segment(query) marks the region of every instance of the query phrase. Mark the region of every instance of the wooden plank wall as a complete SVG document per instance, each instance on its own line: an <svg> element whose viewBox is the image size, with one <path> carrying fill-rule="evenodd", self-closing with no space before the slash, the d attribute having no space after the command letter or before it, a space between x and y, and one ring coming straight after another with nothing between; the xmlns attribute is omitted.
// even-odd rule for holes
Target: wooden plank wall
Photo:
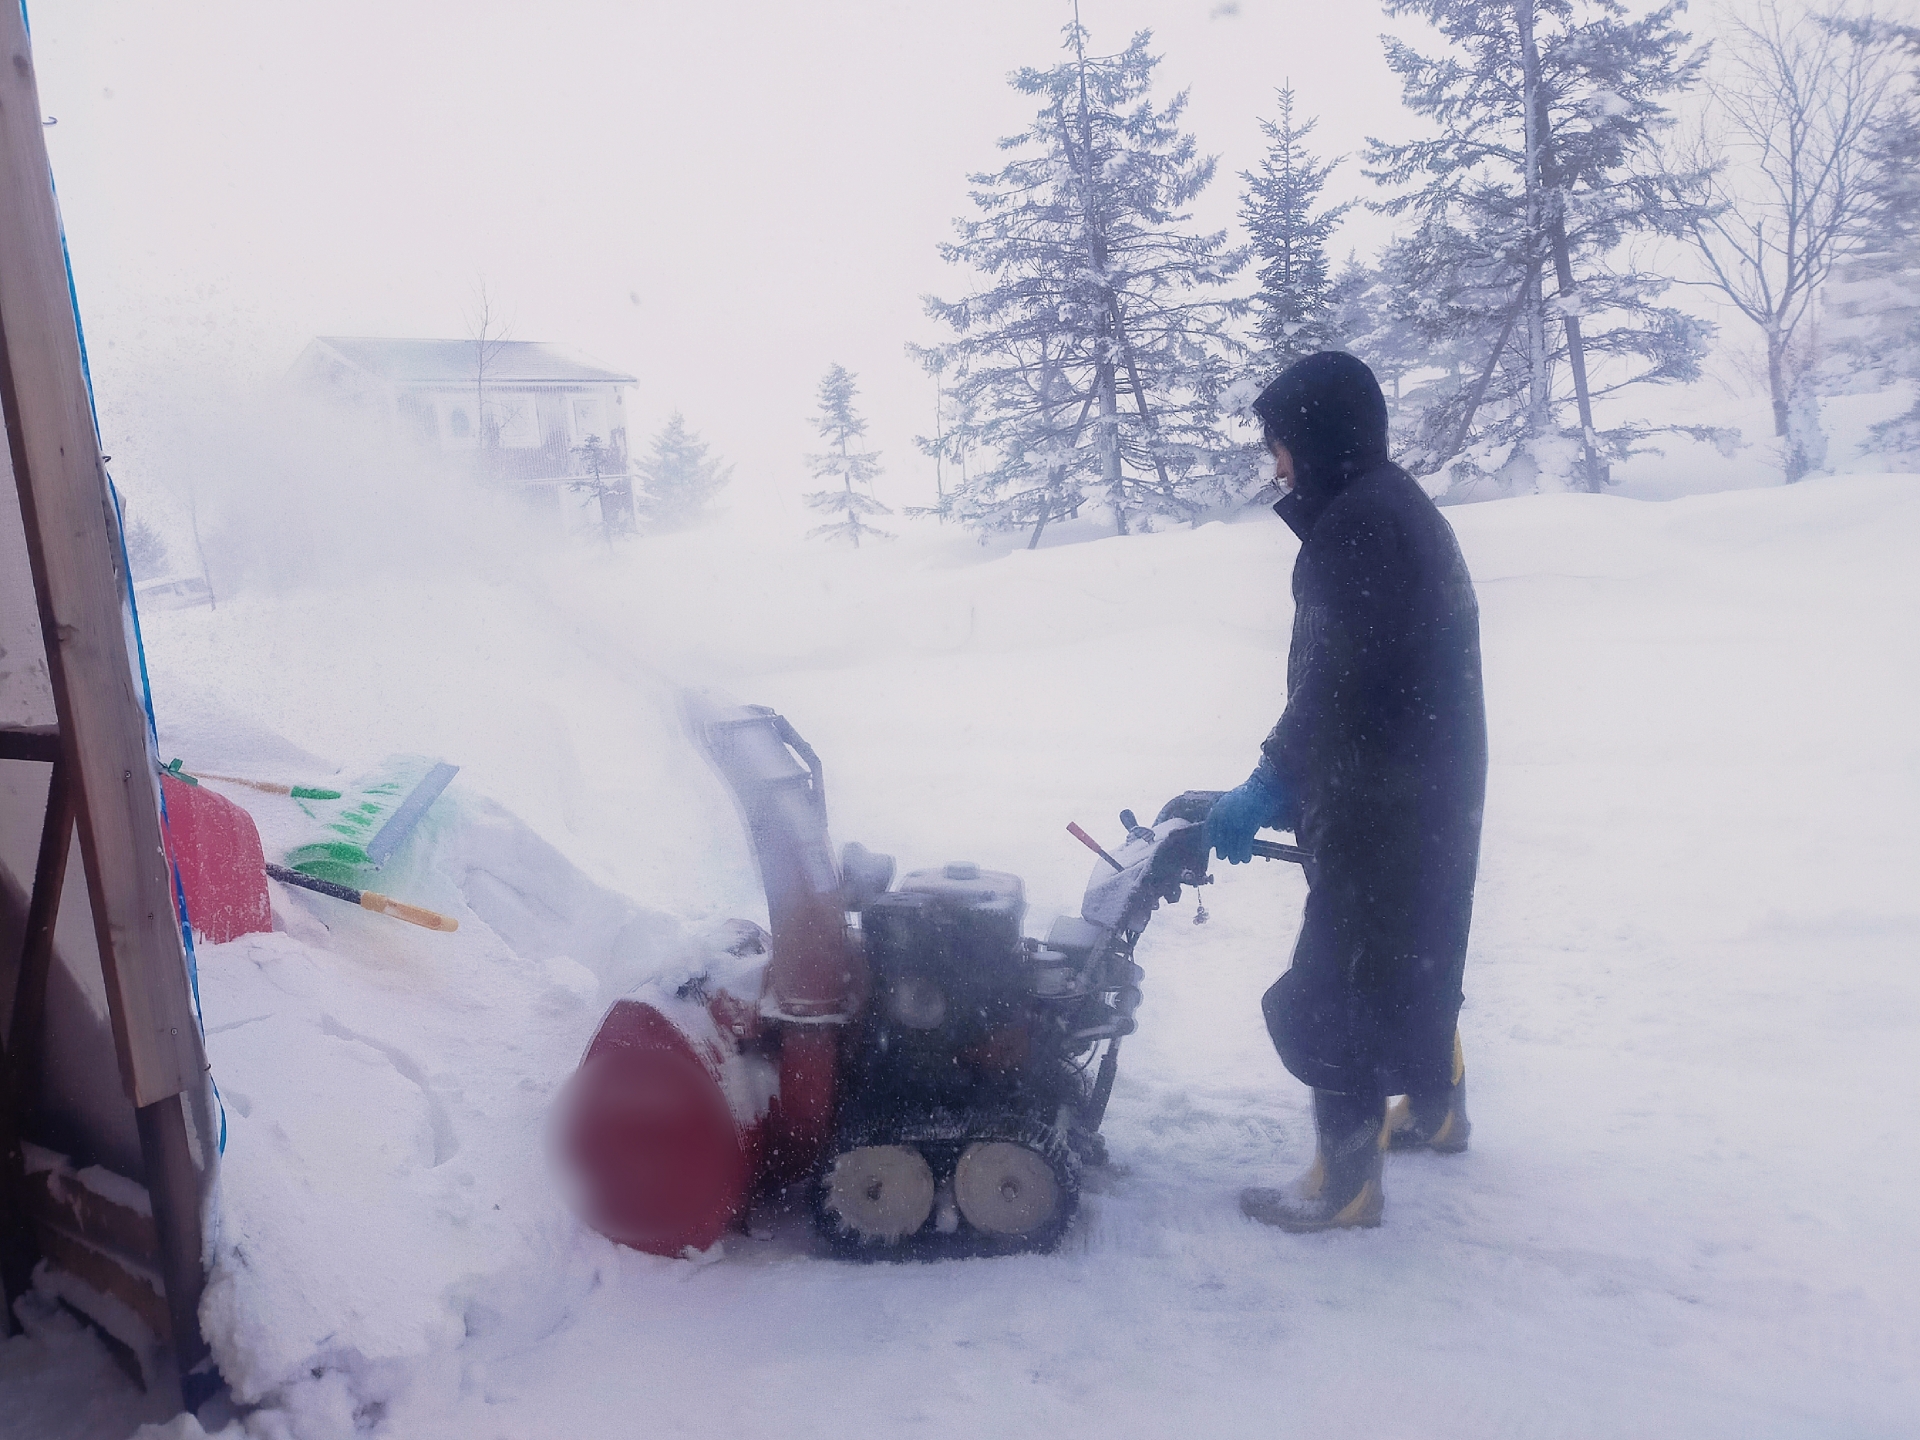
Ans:
<svg viewBox="0 0 1920 1440"><path fill-rule="evenodd" d="M176 1360L187 1377L205 1356L195 1314L203 1280L201 1219L212 1156L192 1142L182 1093L205 1085L205 1067L161 832L158 784L125 616L120 538L98 445L43 131L43 116L23 12L13 0L0 0L0 400L59 717L61 763L74 787L76 815L120 1073L136 1111Z"/></svg>
<svg viewBox="0 0 1920 1440"><path fill-rule="evenodd" d="M117 538L82 365L31 60L19 6L0 3L0 301L0 396L27 535L67 757L77 782L83 846L110 989L121 1000L114 1036L137 1109L176 1094L199 1079L202 1063L160 831L157 789L124 621Z"/></svg>

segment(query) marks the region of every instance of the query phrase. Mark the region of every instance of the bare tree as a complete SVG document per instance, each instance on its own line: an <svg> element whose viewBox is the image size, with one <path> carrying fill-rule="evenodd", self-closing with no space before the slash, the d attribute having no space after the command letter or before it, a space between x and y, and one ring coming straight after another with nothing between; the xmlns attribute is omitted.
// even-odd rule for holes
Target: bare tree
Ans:
<svg viewBox="0 0 1920 1440"><path fill-rule="evenodd" d="M485 280L481 278L475 282L466 317L469 340L473 349L472 361L475 395L474 432L477 446L482 453L481 466L485 467L490 452L498 450L502 421L498 415L489 416L487 391L501 354L511 334L511 325L500 317Z"/></svg>
<svg viewBox="0 0 1920 1440"><path fill-rule="evenodd" d="M1816 412L1798 392L1811 362L1809 317L1836 263L1859 249L1873 233L1881 209L1883 153L1869 143L1897 98L1900 75L1894 39L1869 13L1834 10L1786 13L1777 0L1761 0L1749 15L1728 14L1721 63L1707 82L1707 102L1699 124L1668 158L1666 176L1681 227L1706 264L1707 281L1763 332L1775 434L1787 440L1786 472L1790 483L1806 474L1821 443Z"/></svg>

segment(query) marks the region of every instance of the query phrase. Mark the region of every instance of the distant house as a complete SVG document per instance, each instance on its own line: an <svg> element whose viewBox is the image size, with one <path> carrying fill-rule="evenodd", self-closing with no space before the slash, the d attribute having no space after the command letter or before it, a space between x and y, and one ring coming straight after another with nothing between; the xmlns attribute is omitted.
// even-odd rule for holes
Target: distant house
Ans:
<svg viewBox="0 0 1920 1440"><path fill-rule="evenodd" d="M530 482L581 474L583 448L598 440L604 469L625 472L627 449L626 391L636 378L601 365L563 347L539 342L326 336L314 339L296 360L289 378L300 386L386 418L402 434L448 454L469 453L476 471L504 481Z"/></svg>

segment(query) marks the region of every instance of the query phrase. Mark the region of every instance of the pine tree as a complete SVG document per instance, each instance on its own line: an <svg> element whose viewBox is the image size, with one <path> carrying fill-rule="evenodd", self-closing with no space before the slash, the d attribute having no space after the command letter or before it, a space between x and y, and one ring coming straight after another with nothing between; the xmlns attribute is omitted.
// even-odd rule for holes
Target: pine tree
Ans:
<svg viewBox="0 0 1920 1440"><path fill-rule="evenodd" d="M829 447L826 452L807 456L809 470L817 480L840 480L841 486L807 494L803 498L809 507L828 513L839 512L844 518L809 531L809 537L848 540L857 548L863 535L891 539L890 533L864 523L867 517L893 513L870 494L873 481L881 472L878 453L853 449L853 443L865 435L866 423L853 406L857 394L856 377L836 363L829 368L819 387L819 413L814 424Z"/></svg>
<svg viewBox="0 0 1920 1440"><path fill-rule="evenodd" d="M1218 432L1219 402L1237 346L1225 325L1246 308L1222 289L1245 262L1245 253L1227 248L1225 233L1190 234L1186 208L1214 176L1215 165L1180 128L1186 95L1157 108L1150 97L1155 58L1143 31L1119 55L1089 55L1089 34L1076 20L1065 29L1066 60L1047 69L1024 68L1011 77L1015 89L1040 101L1032 126L999 144L1014 157L1000 171L971 176L977 216L956 221L957 241L940 247L944 259L975 271L984 288L956 302L927 297L928 313L951 328L957 338L918 354L949 376L955 423L945 438L952 452L972 456L966 479L949 487L940 511L984 531L1031 526L1035 544L1048 522L1076 513L1093 492L1122 534L1161 515L1190 520L1247 478L1239 450Z"/></svg>
<svg viewBox="0 0 1920 1440"><path fill-rule="evenodd" d="M168 573L170 566L170 556L164 538L157 528L141 517L135 517L127 522L124 538L132 578L137 581L157 578Z"/></svg>
<svg viewBox="0 0 1920 1440"><path fill-rule="evenodd" d="M1524 415L1525 373L1507 347L1513 336L1512 274L1496 255L1491 260L1467 232L1441 218L1430 218L1388 243L1356 304L1364 308L1366 328L1352 330L1354 350L1394 380L1390 400L1397 451L1415 474L1431 474L1473 440L1484 443L1499 433L1490 422ZM1485 474L1475 466L1459 465L1453 479L1463 490ZM1491 377L1504 381L1493 405L1486 405Z"/></svg>
<svg viewBox="0 0 1920 1440"><path fill-rule="evenodd" d="M651 454L636 463L641 485L637 503L650 532L661 533L693 528L711 518L710 503L731 478L732 467L709 457L709 445L686 427L682 413L675 411L651 443Z"/></svg>
<svg viewBox="0 0 1920 1440"><path fill-rule="evenodd" d="M1278 92L1280 119L1259 122L1270 145L1258 171L1241 172L1246 186L1240 211L1258 261L1258 290L1252 299L1256 344L1251 370L1258 379L1269 380L1304 355L1344 346L1335 314L1335 286L1325 246L1352 202L1344 202L1314 213L1319 194L1339 160L1321 161L1305 148L1318 120L1294 121L1294 91L1289 83Z"/></svg>
<svg viewBox="0 0 1920 1440"><path fill-rule="evenodd" d="M1384 0L1388 15L1426 18L1452 48L1431 57L1396 39L1386 41L1388 64L1401 78L1404 104L1437 124L1438 135L1406 144L1369 143L1370 174L1384 185L1411 186L1381 207L1414 218L1416 226L1382 257L1390 318L1409 337L1430 336L1448 376L1427 386L1407 463L1417 474L1446 470L1456 486L1496 474L1508 486L1559 488L1575 477L1590 490L1605 484L1607 459L1627 456L1651 428L1633 421L1598 430L1592 402L1639 384L1695 379L1710 326L1656 301L1669 281L1622 262L1624 240L1673 224L1662 193L1635 168L1671 120L1664 102L1696 82L1703 57L1676 26L1679 0L1631 20L1620 0ZM1561 428L1568 388L1577 410L1575 429Z"/></svg>
<svg viewBox="0 0 1920 1440"><path fill-rule="evenodd" d="M1342 348L1364 359L1380 380L1386 395L1396 454L1408 448L1407 429L1417 425L1422 414L1425 388L1416 377L1447 367L1445 339L1405 324L1392 308L1395 298L1387 282L1390 260L1378 267L1367 265L1351 254L1329 287L1329 315L1327 326Z"/></svg>

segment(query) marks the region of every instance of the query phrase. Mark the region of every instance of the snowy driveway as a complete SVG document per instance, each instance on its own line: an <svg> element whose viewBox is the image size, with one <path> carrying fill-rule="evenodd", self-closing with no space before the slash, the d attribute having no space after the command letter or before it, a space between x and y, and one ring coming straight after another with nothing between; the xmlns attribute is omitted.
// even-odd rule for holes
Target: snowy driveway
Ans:
<svg viewBox="0 0 1920 1440"><path fill-rule="evenodd" d="M734 821L667 718L670 681L703 680L782 709L826 758L836 837L895 851L906 867L965 857L1027 876L1033 929L1074 903L1086 868L1063 823L1111 834L1117 809L1240 779L1282 699L1290 540L1276 523L1253 522L985 558L950 538L871 552L729 555L691 540L650 544L644 566L586 572L527 596L431 575L335 648L279 670L256 661L328 597L296 593L157 618L148 642L181 746L294 746L348 764L386 748L438 749L464 764L460 807L411 876L415 898L463 913L462 949L355 914L202 955L211 1051L235 1124L210 1328L259 1435L441 1437L1000 1435L1898 1436L1920 1411L1920 1250L1906 1072L1920 1038L1919 822L1920 481L1867 477L1653 504L1570 495L1453 509L1483 600L1494 768L1464 1029L1475 1131L1471 1154L1394 1158L1383 1230L1291 1238L1241 1220L1234 1192L1302 1166L1311 1144L1304 1095L1272 1058L1256 1010L1296 928L1302 881L1282 866L1222 873L1204 928L1168 910L1141 944L1147 994L1109 1115L1113 1168L1093 1180L1076 1230L1058 1255L896 1268L812 1259L797 1218L775 1214L711 1265L639 1257L581 1232L552 1197L539 1147L544 1104L617 987L675 956L680 929L753 903Z"/></svg>

